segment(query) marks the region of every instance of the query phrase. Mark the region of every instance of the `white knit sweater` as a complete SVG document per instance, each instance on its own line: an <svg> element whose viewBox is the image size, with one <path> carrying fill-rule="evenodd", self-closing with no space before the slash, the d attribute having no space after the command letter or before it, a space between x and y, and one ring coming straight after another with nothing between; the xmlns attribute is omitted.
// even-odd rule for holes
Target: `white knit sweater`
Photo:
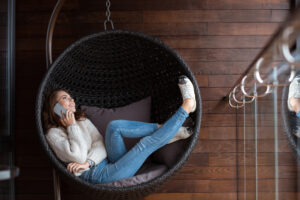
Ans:
<svg viewBox="0 0 300 200"><path fill-rule="evenodd" d="M97 129L87 117L84 121L76 121L76 123L67 127L67 132L61 127L57 128L53 128L49 129L46 135L47 140L53 150L59 159L66 163L74 162L83 163L89 159L95 162L95 165L99 164L103 160L107 157L107 154L102 136ZM76 173L73 173L77 176L80 176L83 172L89 170L90 168L84 170L80 170Z"/></svg>

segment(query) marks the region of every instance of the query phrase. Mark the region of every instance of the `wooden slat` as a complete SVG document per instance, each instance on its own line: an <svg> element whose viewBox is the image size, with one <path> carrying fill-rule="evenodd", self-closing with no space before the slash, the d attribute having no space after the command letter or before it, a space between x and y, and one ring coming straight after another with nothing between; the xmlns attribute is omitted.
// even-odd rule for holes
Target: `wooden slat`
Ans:
<svg viewBox="0 0 300 200"><path fill-rule="evenodd" d="M223 1L217 0L206 0L207 5L206 3L207 8L214 9L241 9L239 8L248 9L284 9L284 8L288 9L289 7L289 2L286 0L273 0L269 1L257 0L247 2L243 1L227 0Z"/></svg>
<svg viewBox="0 0 300 200"><path fill-rule="evenodd" d="M247 67L249 66L250 62L248 61L187 61L187 63L194 74L203 74L222 75L239 75L244 72Z"/></svg>
<svg viewBox="0 0 300 200"><path fill-rule="evenodd" d="M196 146L193 152L195 153L214 152L228 152L226 153L236 152L236 140L200 140L196 145ZM274 152L274 140L269 140L263 139L258 142L258 147L257 151L260 152ZM286 140L278 140L278 152L291 152L291 150L289 146L288 145ZM255 152L255 142L253 141L247 141L246 148L246 152ZM244 152L244 147L243 142L239 142L238 145L238 152Z"/></svg>
<svg viewBox="0 0 300 200"><path fill-rule="evenodd" d="M289 0L275 0L269 1L257 0L253 0L249 2L232 0L227 0L223 1L217 0L211 0L195 1L191 0L183 1L178 0L174 1L168 0L163 1L155 0L150 1L144 0L138 0L140 1L132 0L125 1L117 0L111 3L111 11L122 10L183 10L206 9L267 9L290 9ZM87 11L106 11L105 2L99 1L95 1L73 0L72 4L71 2L66 1L63 8L65 10L80 9ZM56 2L57 1L51 0L47 1L40 4L40 0L28 0L26 4L17 4L17 9L21 11L47 11L52 10Z"/></svg>
<svg viewBox="0 0 300 200"><path fill-rule="evenodd" d="M297 170L295 166L279 166L278 169L278 179L289 179L292 181L297 175ZM258 166L257 169L257 178L261 180L262 179L274 179L275 170L275 166ZM245 177L247 181L251 181L256 179L256 169L255 165L253 166L247 166L246 170L246 174L244 177L244 169L242 166L239 170L239 179L243 180Z"/></svg>
<svg viewBox="0 0 300 200"><path fill-rule="evenodd" d="M278 0L267 2L260 0L255 0L248 3L242 1L237 3L235 0L230 0L222 1L216 0L210 1L212 0L195 1L191 0L183 1L177 0L173 1L169 0L161 1L157 0L149 1L146 0L137 2L131 0L126 3L122 3L118 1L113 4L113 6L116 10L123 9L134 9L139 10L137 9L160 10L180 10L185 9L183 10L206 9L289 9L289 2L286 0ZM103 6L103 2L94 2L90 5L85 5L85 8L92 10Z"/></svg>
<svg viewBox="0 0 300 200"><path fill-rule="evenodd" d="M236 139L236 128L234 127L216 127L218 126L210 127L203 127L202 125L200 132L200 141L203 139L219 140Z"/></svg>
<svg viewBox="0 0 300 200"><path fill-rule="evenodd" d="M278 180L279 186L279 194L282 192L297 192L297 183L296 179L280 179ZM275 192L275 183L274 179L268 179L264 180L260 180L258 181L259 187L258 192ZM250 193L255 192L255 180L247 180L247 193ZM243 182L241 182L241 183L239 186L239 191L244 191ZM283 199L285 199L284 197Z"/></svg>
<svg viewBox="0 0 300 200"><path fill-rule="evenodd" d="M233 87L236 81L239 79L240 75L213 75L215 76L210 75L209 78L209 87L220 87L218 88L227 87Z"/></svg>
<svg viewBox="0 0 300 200"><path fill-rule="evenodd" d="M251 152L245 152L245 154L242 152L238 153L234 152L230 153L224 152L216 152L214 153L192 153L186 166L219 166L217 167L224 166L236 166L236 160L238 157L238 166L242 168L245 166L255 166L255 153ZM260 152L257 157L257 166L275 166L275 156L273 152L270 153ZM279 152L278 155L278 166L295 166L296 161L294 155L290 152ZM244 156L246 157L245 162L244 161Z"/></svg>
<svg viewBox="0 0 300 200"><path fill-rule="evenodd" d="M57 24L66 23L99 23L99 19L103 23L106 17L104 12L82 12L74 11L76 12L71 11L61 12L58 17L56 22ZM17 15L18 18L20 23L25 24L48 24L48 23L50 19L50 14L47 12L33 12L28 15L28 12L18 12ZM115 23L141 23L143 15L142 12L138 11L124 11L122 12L116 11L111 18ZM103 29L103 26L100 27Z"/></svg>
<svg viewBox="0 0 300 200"><path fill-rule="evenodd" d="M196 80L199 87L208 87L209 83L209 77L206 75L195 75Z"/></svg>
<svg viewBox="0 0 300 200"><path fill-rule="evenodd" d="M225 98L231 88L200 88L201 96L202 100L207 101L219 101L220 106L222 106L229 103L227 102L229 101L222 101L224 96Z"/></svg>
<svg viewBox="0 0 300 200"><path fill-rule="evenodd" d="M234 114L207 114L203 116L202 121L202 126L205 127L212 127L216 126L223 127L232 127L236 125L235 116Z"/></svg>
<svg viewBox="0 0 300 200"><path fill-rule="evenodd" d="M255 118L257 118L258 119L257 126L262 127L274 127L274 115L272 114L256 114L252 113L250 114L245 114L246 117L246 121L245 126L248 127L254 127L255 125ZM244 121L240 120L238 120L238 125L239 127L243 127L244 125ZM280 120L278 120L278 126L281 127L282 127L283 122ZM238 114L238 119L242 119L244 115L244 114Z"/></svg>
<svg viewBox="0 0 300 200"><path fill-rule="evenodd" d="M227 103L222 104L222 106L217 106L221 103L218 101L212 101L204 100L206 101L202 101L202 113L206 113L217 114L222 113L233 114L237 112L240 114L244 113L244 109L240 109L236 111L237 110L233 108ZM273 101L269 100L265 100L267 101L259 101L258 104L258 109L257 113L262 114L274 114ZM253 106L254 105L250 104L245 107L245 113L248 114L252 114L253 112ZM278 110L277 114L280 116L282 112L282 110L280 108L282 101L278 100ZM242 118L237 119L242 122L243 122L244 119ZM225 80L227 78L225 74L224 77Z"/></svg>
<svg viewBox="0 0 300 200"><path fill-rule="evenodd" d="M161 40L170 46L175 49L184 48L217 48L215 49L221 48L225 48L229 49L234 48L263 48L268 40L269 40L270 36L178 36L174 37L159 37Z"/></svg>
<svg viewBox="0 0 300 200"><path fill-rule="evenodd" d="M219 192L217 193L237 191L236 190L236 180L190 180L186 181L182 180L173 180L169 182L162 188L157 192L162 193L175 193L179 192L186 193L214 193Z"/></svg>
<svg viewBox="0 0 300 200"><path fill-rule="evenodd" d="M289 11L281 10L277 11L267 10L188 10L190 11L184 10L179 10L177 11L147 11L143 12L143 19L145 23L166 23L166 22L170 23L187 22L282 22Z"/></svg>
<svg viewBox="0 0 300 200"><path fill-rule="evenodd" d="M217 105L221 102L217 101L202 101L202 113L205 114L235 114L236 112L236 110L231 108L229 104L225 104L224 102L224 106L219 106Z"/></svg>
<svg viewBox="0 0 300 200"><path fill-rule="evenodd" d="M274 33L280 25L280 23L208 23L207 28L207 34L210 35L270 35Z"/></svg>
<svg viewBox="0 0 300 200"><path fill-rule="evenodd" d="M288 15L289 11L279 10L272 10L272 22L281 22L285 20Z"/></svg>
<svg viewBox="0 0 300 200"><path fill-rule="evenodd" d="M259 140L262 139L274 139L274 127L257 127L258 134L257 137ZM246 137L246 139L252 139L252 141L255 137L255 134L251 134L254 133L255 129L254 127L246 127L245 131ZM243 138L244 140L244 127L237 127L238 131L238 138L242 140ZM278 138L283 139L285 139L285 137L284 133L282 129L279 129L278 132Z"/></svg>
<svg viewBox="0 0 300 200"><path fill-rule="evenodd" d="M174 180L182 180L189 179L187 180L207 179L235 179L236 177L235 167L203 167L201 166L193 167L185 166L174 178Z"/></svg>
<svg viewBox="0 0 300 200"><path fill-rule="evenodd" d="M218 200L222 199L231 200L236 200L237 197L235 196L238 194L231 192L227 192L225 193L162 193L152 194L145 198L145 200L163 200L161 199L168 200L183 200L181 199L188 200L200 199L203 200Z"/></svg>
<svg viewBox="0 0 300 200"><path fill-rule="evenodd" d="M238 62L245 61L249 61L254 59L257 54L262 50L260 49L175 49L184 60L189 61L240 61Z"/></svg>
<svg viewBox="0 0 300 200"><path fill-rule="evenodd" d="M166 184L167 185L158 192L163 193L169 193L180 192L184 193L185 190L188 193L204 193L209 192L212 194L218 192L218 193L236 191L236 180L205 180L201 181L193 180L189 180L188 183L185 183L181 180L174 180ZM290 181L290 179L279 179L280 186L279 193L286 192L296 192L295 187L295 181ZM270 179L260 180L258 182L260 185L259 192L274 192L275 190L274 180ZM255 191L255 182L252 180L247 180L248 182L247 188L249 193ZM243 191L243 181L239 186L242 193ZM284 183L287 183L287 185L283 186Z"/></svg>
<svg viewBox="0 0 300 200"><path fill-rule="evenodd" d="M297 192L279 192L278 194L279 199L297 199L299 195L299 193ZM274 192L258 192L258 198L261 199L275 199L276 197L276 193ZM245 193L240 191L238 195L240 199L246 198L249 199L255 199L256 197L256 193L254 192L247 192L245 198Z"/></svg>
<svg viewBox="0 0 300 200"><path fill-rule="evenodd" d="M236 141L234 140L224 140L226 141L220 140L221 141L215 140L212 141L208 140L200 140L196 145L196 146L193 152L196 153L198 153L203 152L201 153L208 152L235 152L236 150Z"/></svg>
<svg viewBox="0 0 300 200"><path fill-rule="evenodd" d="M260 152L274 152L274 140L267 140L263 139L258 141L258 147L257 151ZM284 139L282 140L278 140L278 152L291 152L291 150L287 143L288 142ZM246 152L255 152L255 141L247 141L246 148ZM244 145L240 142L238 146L239 152L244 152Z"/></svg>

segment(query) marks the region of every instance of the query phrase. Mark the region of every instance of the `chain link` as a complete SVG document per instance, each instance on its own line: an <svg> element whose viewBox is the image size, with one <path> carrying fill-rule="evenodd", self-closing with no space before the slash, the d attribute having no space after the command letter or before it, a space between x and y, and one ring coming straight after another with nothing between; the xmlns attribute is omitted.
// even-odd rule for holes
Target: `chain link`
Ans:
<svg viewBox="0 0 300 200"><path fill-rule="evenodd" d="M110 12L110 4L111 6L110 0L107 0L106 3L107 10L106 13L106 20L104 22L104 29L107 30L106 25L107 22L110 22L112 29L114 29L114 26L112 20L110 18L111 13Z"/></svg>

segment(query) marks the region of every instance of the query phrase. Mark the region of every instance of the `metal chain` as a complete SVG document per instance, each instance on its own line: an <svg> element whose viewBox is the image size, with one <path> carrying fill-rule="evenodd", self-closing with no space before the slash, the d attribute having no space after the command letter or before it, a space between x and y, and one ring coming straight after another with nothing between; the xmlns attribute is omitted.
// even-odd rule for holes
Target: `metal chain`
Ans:
<svg viewBox="0 0 300 200"><path fill-rule="evenodd" d="M104 29L107 30L106 25L107 22L110 22L112 29L114 29L114 26L112 20L110 18L111 13L110 12L110 4L111 6L110 0L107 0L106 3L107 10L106 13L106 20L104 22Z"/></svg>

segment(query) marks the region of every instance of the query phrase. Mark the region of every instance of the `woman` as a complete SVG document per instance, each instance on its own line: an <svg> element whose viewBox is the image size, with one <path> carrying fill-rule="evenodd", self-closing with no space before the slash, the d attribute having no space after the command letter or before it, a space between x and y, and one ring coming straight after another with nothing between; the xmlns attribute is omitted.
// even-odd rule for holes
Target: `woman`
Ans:
<svg viewBox="0 0 300 200"><path fill-rule="evenodd" d="M149 155L158 149L171 141L174 136L179 134L184 139L192 133L186 131L180 132L181 126L190 113L195 111L196 107L194 88L191 82L185 75L180 76L178 85L180 89L183 99L183 103L174 115L163 124L124 120L113 120L108 125L106 131L105 144L102 136L97 129L85 115L82 111L76 111L75 102L65 90L57 90L51 93L45 101L44 118L44 123L47 130L46 137L51 147L59 158L67 164L67 169L71 172L83 179L93 184L106 183L134 176L134 175L142 165ZM133 148L128 151L126 149L122 137L143 137ZM53 110L55 103L61 104L67 110L65 115L62 111L61 119Z"/></svg>
<svg viewBox="0 0 300 200"><path fill-rule="evenodd" d="M297 74L291 83L289 87L288 99L287 103L289 111L291 112L290 115L290 126L293 133L298 137L300 137L300 128L299 130L300 123L299 121L300 117L300 75L298 71Z"/></svg>

